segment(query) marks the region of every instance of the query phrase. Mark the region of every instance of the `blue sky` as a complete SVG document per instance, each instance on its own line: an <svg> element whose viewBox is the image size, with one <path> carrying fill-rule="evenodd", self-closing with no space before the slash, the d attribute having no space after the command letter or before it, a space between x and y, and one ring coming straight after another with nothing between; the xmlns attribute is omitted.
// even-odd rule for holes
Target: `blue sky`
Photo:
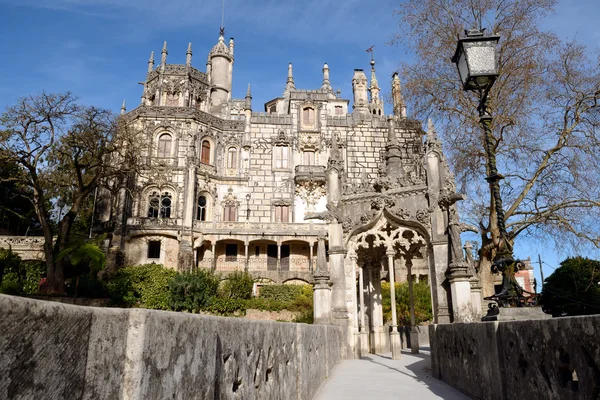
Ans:
<svg viewBox="0 0 600 400"><path fill-rule="evenodd" d="M154 50L159 61L163 41L168 41L169 63L184 63L188 41L193 43L193 66L205 71L206 56L217 40L221 17L221 0L0 0L0 77L0 106L2 110L21 96L47 91L73 91L83 102L117 111L125 97L129 111L139 104L142 88L138 83L145 78L149 53ZM332 87L341 89L343 98L351 98L351 80L354 68L369 69L369 55L364 51L374 44L377 73L384 96L389 90L389 80L398 63L411 58L402 47L388 45L398 23L393 11L401 0L286 0L225 0L225 18L226 38L235 37L234 98L243 98L249 82L252 86L254 111L262 111L263 103L282 94L285 85L288 61L293 63L296 87L311 89L321 86L323 62L330 64ZM545 21L545 28L555 31L563 38L576 38L596 51L600 46L600 0L560 0L556 12ZM516 247L517 255L537 257L540 252L545 261L555 268L566 254L559 254L548 245L523 242ZM546 276L553 270L549 266L545 270Z"/></svg>

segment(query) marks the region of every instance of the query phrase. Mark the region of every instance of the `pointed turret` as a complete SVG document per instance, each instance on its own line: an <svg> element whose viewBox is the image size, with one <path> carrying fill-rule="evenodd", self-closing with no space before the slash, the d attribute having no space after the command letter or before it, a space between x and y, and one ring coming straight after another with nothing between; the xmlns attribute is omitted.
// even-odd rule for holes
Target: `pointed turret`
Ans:
<svg viewBox="0 0 600 400"><path fill-rule="evenodd" d="M191 66L192 62L192 42L188 43L188 46L186 54L186 64L187 66Z"/></svg>
<svg viewBox="0 0 600 400"><path fill-rule="evenodd" d="M207 73L209 76L209 80L212 87L210 96L212 111L216 112L221 110L221 106L225 104L230 100L232 84L232 71L234 59L233 54L233 40L230 41L229 47L226 45L224 37L224 29L221 27L219 38L217 43L211 50L208 57L207 66Z"/></svg>
<svg viewBox="0 0 600 400"><path fill-rule="evenodd" d="M290 90L294 90L295 88L294 80L293 76L292 63L290 62L288 66L288 72L285 90L285 92L289 92Z"/></svg>
<svg viewBox="0 0 600 400"><path fill-rule="evenodd" d="M394 115L402 118L406 118L406 106L402 95L401 88L401 84L399 76L397 72L394 72L392 79L392 91L393 107L393 111Z"/></svg>
<svg viewBox="0 0 600 400"><path fill-rule="evenodd" d="M380 90L376 76L375 69L375 62L373 57L370 62L371 68L371 80L369 90L371 97L370 101L369 108L372 114L377 115L383 115L383 104L379 96Z"/></svg>
<svg viewBox="0 0 600 400"><path fill-rule="evenodd" d="M126 100L124 99L121 107L120 114L123 115L126 113Z"/></svg>
<svg viewBox="0 0 600 400"><path fill-rule="evenodd" d="M252 101L251 88L249 83L248 85L247 92L245 98L245 110L252 110Z"/></svg>
<svg viewBox="0 0 600 400"><path fill-rule="evenodd" d="M229 48L230 54L233 58L234 52L234 39L232 36L229 41Z"/></svg>
<svg viewBox="0 0 600 400"><path fill-rule="evenodd" d="M323 74L323 81L321 89L333 92L333 90L330 83L330 70L327 63L324 63L323 70L322 68Z"/></svg>
<svg viewBox="0 0 600 400"><path fill-rule="evenodd" d="M148 69L147 71L148 73L152 72L152 71L154 67L154 51L152 51L150 57L148 61Z"/></svg>
<svg viewBox="0 0 600 400"><path fill-rule="evenodd" d="M165 69L164 68L164 67L166 64L168 52L167 49L167 43L165 40L161 54L161 68Z"/></svg>

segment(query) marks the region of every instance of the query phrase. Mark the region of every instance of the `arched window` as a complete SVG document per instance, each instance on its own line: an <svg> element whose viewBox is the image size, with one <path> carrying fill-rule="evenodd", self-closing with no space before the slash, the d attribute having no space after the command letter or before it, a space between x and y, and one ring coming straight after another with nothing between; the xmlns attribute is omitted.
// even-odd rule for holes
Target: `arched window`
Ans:
<svg viewBox="0 0 600 400"><path fill-rule="evenodd" d="M315 113L314 109L310 107L307 107L303 109L303 125L314 125L314 121Z"/></svg>
<svg viewBox="0 0 600 400"><path fill-rule="evenodd" d="M232 169L238 168L237 167L237 150L235 147L231 147L228 149L227 156L227 168Z"/></svg>
<svg viewBox="0 0 600 400"><path fill-rule="evenodd" d="M211 148L210 143L208 140L204 140L203 142L202 140L201 153L201 162L206 164L210 164L210 156Z"/></svg>
<svg viewBox="0 0 600 400"><path fill-rule="evenodd" d="M303 165L315 165L315 152L313 151L304 151L303 154Z"/></svg>
<svg viewBox="0 0 600 400"><path fill-rule="evenodd" d="M163 134L159 137L158 144L158 157L163 158L170 157L171 153L171 146L172 140L171 135L167 134Z"/></svg>
<svg viewBox="0 0 600 400"><path fill-rule="evenodd" d="M206 221L207 213L207 199L205 196L201 196L198 198L197 207L197 214L196 219L200 221Z"/></svg>
<svg viewBox="0 0 600 400"><path fill-rule="evenodd" d="M148 217L151 218L170 218L171 212L172 201L172 197L170 193L165 192L161 195L160 193L155 191L149 196Z"/></svg>
<svg viewBox="0 0 600 400"><path fill-rule="evenodd" d="M228 204L224 206L224 211L223 220L227 222L233 222L237 221L237 206L232 204Z"/></svg>

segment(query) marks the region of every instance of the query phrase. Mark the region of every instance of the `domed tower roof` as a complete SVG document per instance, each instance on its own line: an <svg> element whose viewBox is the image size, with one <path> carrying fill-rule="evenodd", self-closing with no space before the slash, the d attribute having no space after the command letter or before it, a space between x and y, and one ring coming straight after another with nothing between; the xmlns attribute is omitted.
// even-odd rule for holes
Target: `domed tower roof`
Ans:
<svg viewBox="0 0 600 400"><path fill-rule="evenodd" d="M225 42L224 37L224 30L225 29L221 28L219 38L217 43L211 50L208 57L209 59L216 56L223 56L228 58L233 62L233 56L231 46L231 42L229 47Z"/></svg>

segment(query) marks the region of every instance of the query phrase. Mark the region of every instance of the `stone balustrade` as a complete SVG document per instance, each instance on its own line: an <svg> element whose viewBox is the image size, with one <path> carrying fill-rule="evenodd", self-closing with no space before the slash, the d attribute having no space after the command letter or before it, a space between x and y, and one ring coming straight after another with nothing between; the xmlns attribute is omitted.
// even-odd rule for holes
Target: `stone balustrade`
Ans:
<svg viewBox="0 0 600 400"><path fill-rule="evenodd" d="M45 260L43 248L45 240L43 236L8 236L2 235L0 238L0 248L10 249L19 255L22 260L37 260L41 261Z"/></svg>
<svg viewBox="0 0 600 400"><path fill-rule="evenodd" d="M127 219L127 225L134 227L143 228L162 228L177 227L182 225L182 218L147 218L135 217L131 217Z"/></svg>
<svg viewBox="0 0 600 400"><path fill-rule="evenodd" d="M230 233L256 233L292 235L305 236L312 236L325 235L327 231L326 225L311 222L307 223L292 223L274 222L270 223L258 222L238 222L216 221L193 221L193 228L209 234L213 233L217 234Z"/></svg>

